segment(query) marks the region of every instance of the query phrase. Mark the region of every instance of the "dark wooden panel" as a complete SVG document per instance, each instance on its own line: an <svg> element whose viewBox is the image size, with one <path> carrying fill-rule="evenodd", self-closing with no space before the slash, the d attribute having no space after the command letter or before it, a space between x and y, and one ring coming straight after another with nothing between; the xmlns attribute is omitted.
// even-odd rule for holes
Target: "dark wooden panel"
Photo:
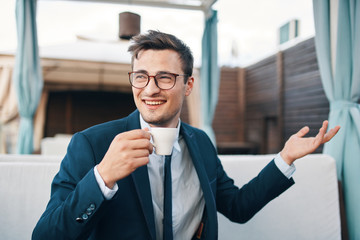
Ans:
<svg viewBox="0 0 360 240"><path fill-rule="evenodd" d="M47 110L45 132L45 136L53 136L58 133L66 133L71 134L85 129L93 125L127 116L130 113L135 110L132 94L113 92L74 91L68 91L64 92L50 92Z"/></svg>
<svg viewBox="0 0 360 240"><path fill-rule="evenodd" d="M222 67L220 77L221 78L219 92L219 96L214 118L213 123L213 127L216 137L216 142L222 144L222 143L235 142L240 139L239 133L240 129L240 117L238 100L239 98L239 89L238 82L239 68L232 68Z"/></svg>
<svg viewBox="0 0 360 240"><path fill-rule="evenodd" d="M245 131L246 141L250 142L258 146L259 153L273 152L279 148L276 140L272 142L270 139L278 139L277 132L275 129L277 129L278 119L277 119L279 99L278 73L277 70L277 56L271 56L249 67L246 70L246 104Z"/></svg>
<svg viewBox="0 0 360 240"><path fill-rule="evenodd" d="M309 39L288 50L284 51L284 134L285 140L304 126L310 126L310 131L308 136L313 136L317 134L318 130L322 126L322 121L328 118L329 108L329 104L323 89L317 62L314 41L314 39ZM321 146L316 152L322 152L322 147Z"/></svg>

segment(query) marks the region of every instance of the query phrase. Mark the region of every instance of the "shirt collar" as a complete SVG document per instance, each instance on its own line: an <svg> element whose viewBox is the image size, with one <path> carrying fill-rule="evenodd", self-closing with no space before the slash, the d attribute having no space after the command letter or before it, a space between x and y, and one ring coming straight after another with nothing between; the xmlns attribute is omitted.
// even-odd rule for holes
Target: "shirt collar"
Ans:
<svg viewBox="0 0 360 240"><path fill-rule="evenodd" d="M178 139L174 142L174 146L173 147L179 152L181 152L181 150L179 142L179 136L181 121L179 118L179 122L176 128L177 128L177 135L176 139ZM140 123L141 129L147 128L151 130L151 126L146 122L145 121L142 117L140 113L139 116L140 114ZM152 138L151 141L152 143Z"/></svg>

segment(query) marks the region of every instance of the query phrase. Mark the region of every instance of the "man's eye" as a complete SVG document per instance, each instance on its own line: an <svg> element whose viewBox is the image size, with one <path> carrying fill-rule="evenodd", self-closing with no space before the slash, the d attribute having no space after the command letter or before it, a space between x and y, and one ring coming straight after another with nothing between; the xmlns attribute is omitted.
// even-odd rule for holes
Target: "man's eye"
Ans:
<svg viewBox="0 0 360 240"><path fill-rule="evenodd" d="M135 78L139 80L146 79L147 79L147 76L143 74L139 74L135 75Z"/></svg>
<svg viewBox="0 0 360 240"><path fill-rule="evenodd" d="M167 74L160 74L162 75L158 75L158 79L162 79L167 80L165 79L170 79L173 77L171 75Z"/></svg>

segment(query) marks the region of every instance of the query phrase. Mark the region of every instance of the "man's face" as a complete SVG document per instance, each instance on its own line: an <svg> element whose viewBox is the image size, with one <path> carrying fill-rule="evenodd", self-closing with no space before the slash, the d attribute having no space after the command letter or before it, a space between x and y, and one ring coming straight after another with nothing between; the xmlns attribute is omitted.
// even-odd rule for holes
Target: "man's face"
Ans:
<svg viewBox="0 0 360 240"><path fill-rule="evenodd" d="M187 76L178 76L176 79L176 84L172 89L166 90L162 90L157 87L153 78L150 79L150 81L146 87L141 89L132 88L134 100L138 110L139 110L144 120L152 126L161 127L175 127L177 126L185 96L190 95L193 85L194 79L190 76L186 84L183 79ZM133 64L133 71L135 72L140 71L145 72L149 75L153 76L160 72L166 72L178 74L184 74L181 67L181 62L178 53L172 50L144 50L139 53L137 60L135 57Z"/></svg>

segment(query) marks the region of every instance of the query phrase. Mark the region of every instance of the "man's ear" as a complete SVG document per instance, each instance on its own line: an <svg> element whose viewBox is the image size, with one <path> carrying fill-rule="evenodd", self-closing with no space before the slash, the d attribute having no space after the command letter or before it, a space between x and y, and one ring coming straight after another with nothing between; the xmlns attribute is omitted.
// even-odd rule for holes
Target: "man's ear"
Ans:
<svg viewBox="0 0 360 240"><path fill-rule="evenodd" d="M194 84L194 77L191 76L191 78L190 76L185 84L186 84L186 87L185 96L189 96L191 94Z"/></svg>

